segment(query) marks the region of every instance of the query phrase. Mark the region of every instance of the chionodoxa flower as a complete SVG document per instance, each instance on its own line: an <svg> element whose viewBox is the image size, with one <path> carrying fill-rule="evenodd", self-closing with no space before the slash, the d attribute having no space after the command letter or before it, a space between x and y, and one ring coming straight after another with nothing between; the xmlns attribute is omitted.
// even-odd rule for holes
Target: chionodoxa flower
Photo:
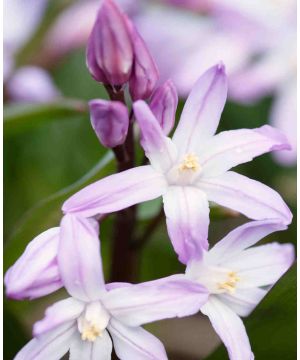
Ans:
<svg viewBox="0 0 300 360"><path fill-rule="evenodd" d="M201 312L208 316L215 330L228 350L230 360L250 360L254 359L249 340L241 318L249 315L277 281L289 268L294 260L294 250L292 244L271 243L254 247L250 247L274 231L285 230L286 226L270 220L267 221L255 221L244 224L232 231L208 251L204 252L202 261L192 260L187 264L185 277L203 285L207 288L210 294L208 301L200 308Z"/></svg>
<svg viewBox="0 0 300 360"><path fill-rule="evenodd" d="M282 133L267 125L254 129L243 129L221 132L214 137L227 96L227 79L223 64L218 64L207 71L199 78L185 104L179 123L171 140L166 135L145 101L136 101L133 106L136 118L141 131L141 143L150 161L150 165L137 167L102 179L81 190L66 201L63 206L64 213L77 213L85 217L92 217L98 214L114 212L138 203L156 198L162 195L167 222L168 232L174 248L181 261L185 263L196 256L201 257L202 252L208 248L209 200L239 212L254 220L275 219L285 224L289 224L293 215L278 193L262 183L228 170L237 165L250 161L257 156L270 151L290 149L286 139Z"/></svg>
<svg viewBox="0 0 300 360"><path fill-rule="evenodd" d="M51 272L59 274L61 282L71 297L54 304L47 309L44 319L34 325L34 338L16 355L15 360L57 360L61 358L69 351L71 360L94 359L111 359L112 341L117 355L121 360L155 359L160 360L167 359L164 347L158 339L141 327L142 324L165 318L186 316L194 313L207 301L208 292L205 287L190 280L171 276L157 280L134 285L126 283L113 283L105 285L102 268L98 235L98 224L96 220L80 218L75 215L66 215L62 221L60 230L56 229L49 236L49 242L53 245L55 236L59 234L56 257L53 261L53 271L38 273L34 261L39 262L39 258L43 259L49 249L47 246L38 253L34 250L38 249L33 245L19 261L17 268L12 267L9 272L10 276L5 280L8 288L13 287L12 282L16 279L20 269L20 262L27 266L22 267L25 279L35 279L36 292L39 286L45 291L44 282L48 285L48 276Z"/></svg>

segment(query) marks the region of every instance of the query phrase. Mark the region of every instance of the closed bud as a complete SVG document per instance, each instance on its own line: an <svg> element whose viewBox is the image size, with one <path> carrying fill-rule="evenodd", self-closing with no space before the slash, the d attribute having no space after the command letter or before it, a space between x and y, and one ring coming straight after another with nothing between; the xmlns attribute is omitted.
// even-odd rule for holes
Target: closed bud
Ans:
<svg viewBox="0 0 300 360"><path fill-rule="evenodd" d="M174 126L176 110L178 102L178 97L177 92L175 86L171 80L167 80L164 84L158 87L154 92L151 98L150 104L149 104L152 111L162 128L164 133L168 135Z"/></svg>
<svg viewBox="0 0 300 360"><path fill-rule="evenodd" d="M134 62L131 76L129 82L129 88L131 96L134 101L142 99L148 99L151 95L155 87L159 77L159 73L156 64L147 47L144 41L141 37L137 31L135 27L129 19L127 19L128 28L130 29L132 41L134 52Z"/></svg>
<svg viewBox="0 0 300 360"><path fill-rule="evenodd" d="M30 242L22 255L12 267L6 272L4 280L6 287L6 295L11 298L18 299L34 299L51 293L62 287L62 284L57 263L57 254L60 228L52 228L42 233Z"/></svg>
<svg viewBox="0 0 300 360"><path fill-rule="evenodd" d="M98 14L88 42L87 51L87 65L90 72L95 80L113 86L123 85L128 81L131 73L133 62L133 49L129 31L126 22L126 17L112 0L104 0Z"/></svg>
<svg viewBox="0 0 300 360"><path fill-rule="evenodd" d="M128 130L129 123L129 119L127 107L122 103L118 101L97 100L93 100L89 102L91 121L92 126L97 136L100 141L105 147L112 148L117 146L123 144L126 138Z"/></svg>

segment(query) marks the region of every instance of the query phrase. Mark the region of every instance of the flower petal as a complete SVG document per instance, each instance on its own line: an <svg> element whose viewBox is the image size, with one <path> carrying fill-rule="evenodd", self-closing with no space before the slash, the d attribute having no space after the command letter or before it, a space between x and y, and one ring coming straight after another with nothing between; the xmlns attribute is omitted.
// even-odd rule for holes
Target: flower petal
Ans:
<svg viewBox="0 0 300 360"><path fill-rule="evenodd" d="M292 244L286 244L271 243L269 244L263 245L245 250L236 257L224 263L225 266L230 264L230 268L237 272L242 281L238 283L238 286L242 288L247 288L272 285L287 271L294 261L294 249Z"/></svg>
<svg viewBox="0 0 300 360"><path fill-rule="evenodd" d="M196 313L207 300L208 292L204 286L184 278L183 275L176 275L157 280L115 289L108 292L102 299L104 305L112 315L115 318L129 326L137 326L158 320L176 317L181 317L190 315Z"/></svg>
<svg viewBox="0 0 300 360"><path fill-rule="evenodd" d="M19 352L13 360L33 360L31 359L40 360L56 360L62 358L68 351L74 335L76 331L76 327L73 321L61 326L56 329L44 334L37 338L35 338L25 345Z"/></svg>
<svg viewBox="0 0 300 360"><path fill-rule="evenodd" d="M174 249L178 255L181 262L186 263L193 258L201 258L203 250L208 250L208 244L209 208L207 199L205 193L194 187L187 187L171 186L163 197L165 215L166 213L168 233L172 242Z"/></svg>
<svg viewBox="0 0 300 360"><path fill-rule="evenodd" d="M180 156L189 152L196 152L200 145L215 133L219 123L221 114L225 104L227 93L227 79L224 67L222 64L218 64L208 70L202 75L194 86L186 102L178 125L173 137L174 142L180 150Z"/></svg>
<svg viewBox="0 0 300 360"><path fill-rule="evenodd" d="M68 199L64 204L62 210L66 213L72 212L77 213L85 217L89 217L104 213L108 213L120 210L141 202L154 199L162 195L166 188L166 181L163 175L155 171L150 165L135 168L116 174L107 177L89 185Z"/></svg>
<svg viewBox="0 0 300 360"><path fill-rule="evenodd" d="M255 288L243 289L237 288L233 294L227 294L225 293L218 295L218 298L233 311L240 316L248 316L255 308L258 304L264 297L268 291L266 290L254 287Z"/></svg>
<svg viewBox="0 0 300 360"><path fill-rule="evenodd" d="M236 101L247 103L251 103L273 92L284 80L290 70L286 63L289 63L287 54L283 54L276 51L267 54L266 56L262 57L260 61L256 62L253 66L247 67L245 71L238 72L230 78L229 96Z"/></svg>
<svg viewBox="0 0 300 360"><path fill-rule="evenodd" d="M102 336L97 338L94 342L84 341L80 337L79 333L75 336L70 348L70 356L69 360L110 360L112 351L112 342L107 331L105 330L102 335Z"/></svg>
<svg viewBox="0 0 300 360"><path fill-rule="evenodd" d="M61 224L61 231L58 255L58 262L62 278L64 285L71 296L83 301L90 301L97 300L101 294L105 289L100 251L99 230L98 222L93 219L85 219L72 214L68 214L63 217Z"/></svg>
<svg viewBox="0 0 300 360"><path fill-rule="evenodd" d="M217 176L225 172L231 168L240 164L250 161L255 157L270 151L278 150L291 149L286 138L281 132L267 125L258 128L253 130L247 129L242 129L222 132L208 140L200 151L201 155L200 161L202 169L203 176L208 177Z"/></svg>
<svg viewBox="0 0 300 360"><path fill-rule="evenodd" d="M120 360L148 360L167 360L167 355L164 348L163 344L154 336L142 328L140 327L131 327L125 326L115 319L111 319L108 329L113 339L114 347L115 351L117 355Z"/></svg>
<svg viewBox="0 0 300 360"><path fill-rule="evenodd" d="M154 92L151 98L149 106L155 117L159 123L165 135L168 135L172 129L174 125L177 106L178 102L178 98L177 91L175 86L171 80L167 80L164 84L158 87Z"/></svg>
<svg viewBox="0 0 300 360"><path fill-rule="evenodd" d="M4 279L6 287L6 292L7 296L15 299L34 298L46 295L62 287L60 276L57 264L57 253L59 237L59 229L58 227L52 228L42 233L32 240L27 246L23 254L7 272Z"/></svg>
<svg viewBox="0 0 300 360"><path fill-rule="evenodd" d="M201 309L202 313L208 316L215 330L223 342L226 347L228 351L230 360L254 360L254 356L251 350L250 343L244 326L241 320L230 308L225 305L214 296L211 296L209 300Z"/></svg>
<svg viewBox="0 0 300 360"><path fill-rule="evenodd" d="M133 107L136 119L139 125L141 132L141 144L145 151L146 155L149 159L154 168L160 171L167 171L173 165L176 160L177 156L177 151L175 147L170 138L165 135L158 121L154 116L148 105L143 101L138 101L134 103Z"/></svg>
<svg viewBox="0 0 300 360"><path fill-rule="evenodd" d="M238 227L229 233L212 248L208 252L209 261L215 264L219 264L224 262L229 261L233 258L239 256L242 251L243 250L255 244L263 238L276 231L280 231L284 230L288 227L280 223L276 220L264 220L260 221L255 221L249 222Z"/></svg>
<svg viewBox="0 0 300 360"><path fill-rule="evenodd" d="M281 164L286 165L295 165L297 157L297 97L296 80L294 79L281 87L273 103L271 111L271 123L276 127L282 131L287 137L291 145L291 151L286 151L275 153L275 157Z"/></svg>
<svg viewBox="0 0 300 360"><path fill-rule="evenodd" d="M65 323L75 319L80 316L81 313L84 309L85 304L82 302L70 297L66 299L60 301L47 308L44 318L34 324L33 332L34 336L39 336L56 328L64 324Z"/></svg>
<svg viewBox="0 0 300 360"><path fill-rule="evenodd" d="M208 200L237 211L240 212L248 217L256 220L271 219L277 219L285 224L290 224L292 219L292 215L289 209L281 197L276 191L261 183L244 176L231 171L229 171L219 177L201 179L196 183L200 189L207 194Z"/></svg>

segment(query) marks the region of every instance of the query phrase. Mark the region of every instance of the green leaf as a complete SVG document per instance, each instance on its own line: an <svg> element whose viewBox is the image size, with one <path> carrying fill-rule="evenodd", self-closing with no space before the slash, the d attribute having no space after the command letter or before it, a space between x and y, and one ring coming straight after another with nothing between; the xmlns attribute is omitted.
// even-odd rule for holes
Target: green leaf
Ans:
<svg viewBox="0 0 300 360"><path fill-rule="evenodd" d="M17 225L13 234L8 240L4 249L5 253L4 260L4 268L5 270L14 263L24 250L25 247L32 238L41 232L52 226L57 226L62 215L60 209L63 202L74 193L90 183L107 175L113 170L113 161L114 157L112 152L108 152L99 162L96 166L91 169L88 173L79 180L37 204L34 208L30 209L23 217Z"/></svg>
<svg viewBox="0 0 300 360"><path fill-rule="evenodd" d="M278 360L292 360L296 359L296 266L294 265L280 280L278 284L276 285L248 318L244 319L245 324L256 360L263 360L267 359ZM228 358L224 346L220 346L214 353L207 358L207 360L223 360Z"/></svg>
<svg viewBox="0 0 300 360"><path fill-rule="evenodd" d="M87 104L83 101L68 99L63 99L54 103L40 104L11 104L4 107L4 136L9 136L32 128L45 122L54 121L71 120L75 118L81 117L87 114Z"/></svg>

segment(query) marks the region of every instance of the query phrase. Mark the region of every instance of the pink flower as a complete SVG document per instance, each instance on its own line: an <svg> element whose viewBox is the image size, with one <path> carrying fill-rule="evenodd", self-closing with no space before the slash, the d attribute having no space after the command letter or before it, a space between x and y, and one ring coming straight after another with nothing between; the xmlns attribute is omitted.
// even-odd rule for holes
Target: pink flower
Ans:
<svg viewBox="0 0 300 360"><path fill-rule="evenodd" d="M208 292L203 286L183 277L175 276L136 285L126 284L112 284L105 287L100 254L100 243L98 237L98 224L96 220L79 218L73 215L67 215L62 219L57 259L58 266L62 281L70 297L54 304L47 309L43 320L37 322L34 326L34 338L16 355L15 360L48 359L61 359L69 350L71 358L82 359L95 358L111 359L112 341L117 355L120 359L153 359L162 360L167 358L163 345L159 340L141 327L142 324L165 318L186 316L195 313L207 300ZM24 267L24 273L29 271Z"/></svg>
<svg viewBox="0 0 300 360"><path fill-rule="evenodd" d="M255 221L243 225L235 229L204 254L202 261L192 261L187 264L186 277L204 285L211 292L207 303L201 307L201 312L208 316L215 330L227 348L230 360L254 359L246 331L240 317L248 316L283 274L287 271L294 261L294 250L292 244L285 244L271 243L254 247L250 247L261 239L275 231L284 230L285 226L274 221Z"/></svg>
<svg viewBox="0 0 300 360"><path fill-rule="evenodd" d="M201 252L208 249L207 237L209 222L209 200L241 213L254 220L275 219L285 224L290 224L292 216L290 211L278 193L263 184L228 170L237 165L250 161L255 157L269 151L288 149L289 145L282 134L269 126L249 130L245 129L221 132L214 137L227 96L227 80L223 65L216 65L203 74L194 87L187 100L172 140L165 135L157 120L145 102L139 101L134 104L134 112L141 131L141 143L150 161L150 165L137 167L108 177L86 187L65 202L62 209L66 213L76 213L86 217L117 211L138 203L163 196L168 232L175 250L179 256L180 261L185 263L195 256L201 256Z"/></svg>

